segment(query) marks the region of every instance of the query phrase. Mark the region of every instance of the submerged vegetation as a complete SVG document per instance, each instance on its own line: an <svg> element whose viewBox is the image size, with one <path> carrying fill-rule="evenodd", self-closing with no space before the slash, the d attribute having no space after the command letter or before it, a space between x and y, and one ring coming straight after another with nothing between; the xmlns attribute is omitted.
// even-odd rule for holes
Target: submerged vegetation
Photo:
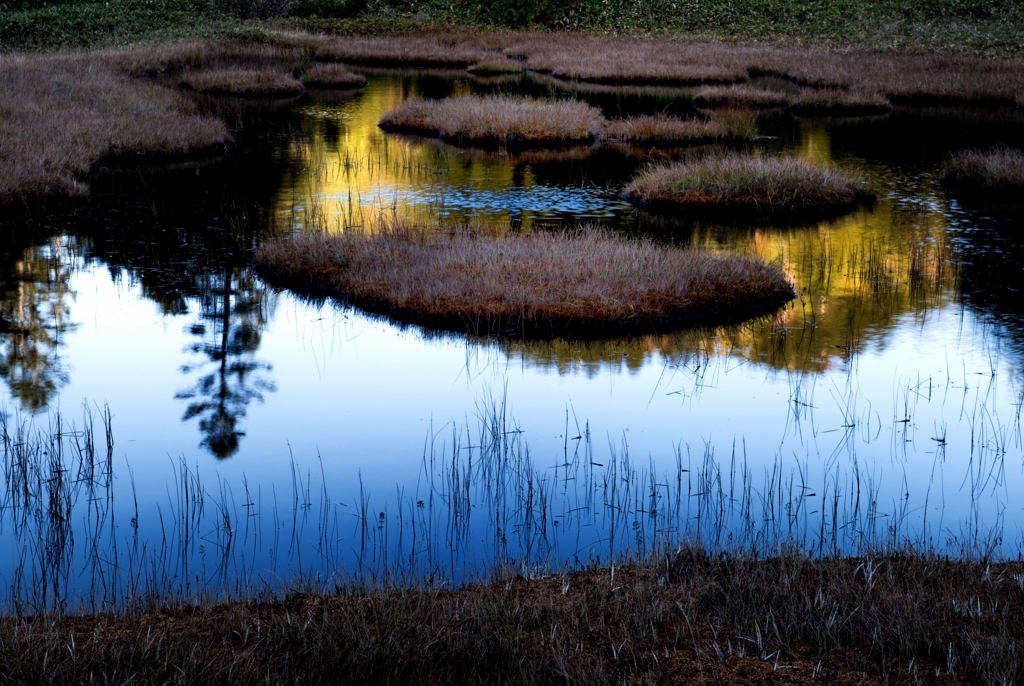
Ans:
<svg viewBox="0 0 1024 686"><path fill-rule="evenodd" d="M726 155L651 167L639 174L626 188L626 197L632 202L645 207L681 210L685 212L703 213L714 212L718 216L796 218L819 217L841 213L871 200L873 196L866 183L832 166L817 164L792 157L769 157L733 153Z"/></svg>
<svg viewBox="0 0 1024 686"><path fill-rule="evenodd" d="M232 68L187 73L181 82L182 86L209 95L261 98L292 97L299 95L305 90L303 84L288 73L274 69L253 69Z"/></svg>
<svg viewBox="0 0 1024 686"><path fill-rule="evenodd" d="M777 267L736 256L716 255L706 251L659 246L643 240L628 240L598 230L489 234L479 229L463 228L446 231L391 223L371 233L312 234L261 247L257 253L257 267L269 281L320 296L334 296L371 311L431 327L465 332L548 337L564 335L595 337L731 321L770 312L794 297L792 287Z"/></svg>
<svg viewBox="0 0 1024 686"><path fill-rule="evenodd" d="M986 195L1019 202L1024 191L1024 152L1006 147L999 147L987 150L968 150L952 155L941 171L939 180L942 185L952 190Z"/></svg>

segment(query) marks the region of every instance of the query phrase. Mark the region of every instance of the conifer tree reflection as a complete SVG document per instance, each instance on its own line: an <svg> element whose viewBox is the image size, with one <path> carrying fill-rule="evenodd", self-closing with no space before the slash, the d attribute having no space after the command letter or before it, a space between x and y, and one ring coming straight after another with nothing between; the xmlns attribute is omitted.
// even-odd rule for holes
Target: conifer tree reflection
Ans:
<svg viewBox="0 0 1024 686"><path fill-rule="evenodd" d="M184 366L182 370L186 375L198 370L200 375L193 386L176 394L177 398L190 401L182 420L188 421L198 417L200 429L204 436L201 445L218 458L227 458L237 452L243 432L238 425L253 400L262 401L264 392L274 392L276 388L268 375L272 366L258 360L255 355L272 306L266 291L258 287L250 270L225 269L203 275L198 320L187 329L200 339L188 347L188 351L206 358L193 365Z"/></svg>
<svg viewBox="0 0 1024 686"><path fill-rule="evenodd" d="M75 326L68 321L71 300L76 296L67 283L77 257L73 241L66 237L55 237L43 245L13 250L6 269L0 302L0 374L23 409L34 412L44 409L68 379L59 351L65 333Z"/></svg>

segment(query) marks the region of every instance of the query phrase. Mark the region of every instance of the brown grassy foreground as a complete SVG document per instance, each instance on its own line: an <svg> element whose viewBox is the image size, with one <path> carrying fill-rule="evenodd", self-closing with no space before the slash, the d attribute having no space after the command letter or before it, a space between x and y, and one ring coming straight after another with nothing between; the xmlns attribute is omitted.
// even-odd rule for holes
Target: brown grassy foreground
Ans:
<svg viewBox="0 0 1024 686"><path fill-rule="evenodd" d="M584 103L568 99L546 100L499 95L490 97L468 96L433 100L411 99L384 115L379 122L380 127L387 131L437 136L449 141L486 145L506 144L557 145L572 143L590 142L601 132L604 121L598 109Z"/></svg>
<svg viewBox="0 0 1024 686"><path fill-rule="evenodd" d="M88 189L83 180L92 165L100 160L128 156L159 156L192 155L222 148L231 140L224 122L197 114L194 104L170 89L129 77L101 59L89 55L69 54L65 55L0 56L0 206L28 194L84 195Z"/></svg>
<svg viewBox="0 0 1024 686"><path fill-rule="evenodd" d="M714 212L716 216L812 218L842 213L873 198L872 194L864 183L833 166L818 165L792 157L767 157L732 153L700 160L652 167L636 176L626 189L627 198L638 205L661 209L670 209L696 213Z"/></svg>
<svg viewBox="0 0 1024 686"><path fill-rule="evenodd" d="M948 560L913 555L814 560L794 555L760 560L683 550L643 565L526 579L517 576L455 590L352 591L335 596L298 597L280 602L222 604L118 615L0 619L0 681L7 683L259 684L268 683L341 684L712 684L1011 684L1024 680L1020 646L1024 638L1024 571L1020 565Z"/></svg>
<svg viewBox="0 0 1024 686"><path fill-rule="evenodd" d="M303 72L302 81L307 87L341 89L359 88L367 85L366 77L353 73L340 64L317 64Z"/></svg>
<svg viewBox="0 0 1024 686"><path fill-rule="evenodd" d="M539 232L492 235L470 228L443 231L390 223L373 233L315 234L261 246L255 256L260 274L273 283L318 296L333 296L367 310L433 328L481 334L602 337L634 331L667 329L699 324L732 321L768 313L794 297L792 288L776 266L735 256L721 256L706 251L660 246L648 241L629 241L615 234L593 230L553 233Z"/></svg>
<svg viewBox="0 0 1024 686"><path fill-rule="evenodd" d="M952 156L945 166L940 176L940 183L951 190L994 196L1023 203L1021 196L1024 191L1024 152L1006 147L998 147L986 151L976 150L963 151Z"/></svg>
<svg viewBox="0 0 1024 686"><path fill-rule="evenodd" d="M187 73L179 84L183 87L189 88L208 95L260 98L271 98L294 97L304 92L304 85L290 74L277 69L260 69L228 68Z"/></svg>

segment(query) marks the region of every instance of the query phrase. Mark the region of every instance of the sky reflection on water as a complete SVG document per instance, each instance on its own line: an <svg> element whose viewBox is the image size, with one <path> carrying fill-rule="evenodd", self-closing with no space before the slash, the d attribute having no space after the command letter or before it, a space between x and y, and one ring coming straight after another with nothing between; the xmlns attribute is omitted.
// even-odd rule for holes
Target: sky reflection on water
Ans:
<svg viewBox="0 0 1024 686"><path fill-rule="evenodd" d="M137 186L116 175L98 183L93 207L34 227L48 238L6 245L2 263L0 373L7 387L7 412L46 421L45 409L76 415L80 403L107 404L113 413L117 464L132 466L136 490L148 504L167 498L167 466L178 456L229 481L276 493L291 477L290 458L322 475L340 502L353 505L361 488L379 503L397 499L396 488L415 488L427 438L472 418L488 395L504 396L539 468L558 462L566 441L566 426L589 423L599 454L622 444L663 472L676 450L740 456L757 471L779 464L817 483L836 470L870 475L887 509L931 516L947 534L969 521L1005 522L1011 547L1024 520L1013 494L1024 482L1024 455L1019 424L1024 344L1016 297L995 288L1024 287L1019 247L1006 234L1020 226L1020 218L962 208L934 187L934 170L950 146L993 137L1021 142L1021 122L983 122L907 113L842 125L767 117L761 124L773 137L754 146L837 163L871 178L882 190L876 205L819 225L785 228L719 226L644 215L622 203L620 188L643 160L608 149L515 155L468 152L383 134L375 125L381 114L424 86L416 77L377 75L363 92L270 114L238 158L220 165L173 171ZM732 327L599 342L483 340L404 327L331 303L310 302L268 288L251 272L251 249L270 234L302 229L315 210L337 231L359 226L380 212L423 219L441 212L539 231L548 226L595 219L619 231L778 261L800 297L773 317ZM443 94L444 80L424 77L431 95Z"/></svg>

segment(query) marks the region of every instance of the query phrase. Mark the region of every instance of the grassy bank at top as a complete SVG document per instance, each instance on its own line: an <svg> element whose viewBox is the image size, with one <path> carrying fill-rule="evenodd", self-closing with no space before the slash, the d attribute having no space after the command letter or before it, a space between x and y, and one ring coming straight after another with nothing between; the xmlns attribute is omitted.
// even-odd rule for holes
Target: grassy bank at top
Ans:
<svg viewBox="0 0 1024 686"><path fill-rule="evenodd" d="M0 50L50 49L118 45L161 39L230 36L255 41L272 41L274 30L291 29L340 34L382 34L426 28L522 28L687 36L693 38L843 49L870 49L951 52L1006 56L1024 55L1024 8L1012 0L486 0L455 3L444 0L219 0L78 0L50 2L35 0L7 0L0 4Z"/></svg>
<svg viewBox="0 0 1024 686"><path fill-rule="evenodd" d="M768 559L712 555L695 548L685 548L638 565L528 578L513 575L490 584L444 590L351 591L329 596L303 595L279 602L225 604L100 616L0 618L0 683L262 684L271 683L336 684L706 684L1012 684L1024 679L1020 648L1024 633L1021 565L949 560L913 554L855 558L812 559L791 554Z"/></svg>

